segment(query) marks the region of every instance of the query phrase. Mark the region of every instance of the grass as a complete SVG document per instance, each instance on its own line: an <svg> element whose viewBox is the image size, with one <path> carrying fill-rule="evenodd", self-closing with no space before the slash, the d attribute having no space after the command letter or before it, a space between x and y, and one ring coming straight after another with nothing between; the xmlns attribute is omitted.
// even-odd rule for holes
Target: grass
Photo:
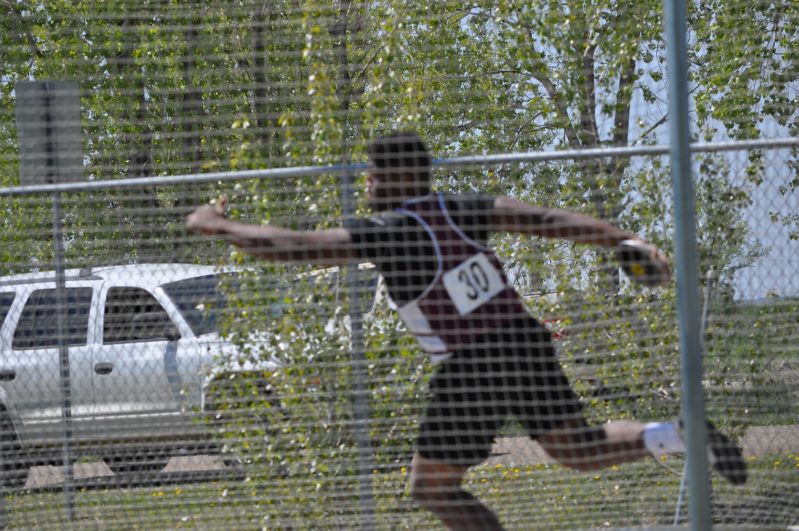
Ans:
<svg viewBox="0 0 799 531"><path fill-rule="evenodd" d="M209 528L242 529L282 528L303 529L334 529L358 527L360 515L357 477L327 477L310 474L279 478L268 475L265 470L250 470L251 476L243 481L222 481L141 488L105 489L86 489L75 492L75 521L65 520L63 494L58 492L19 493L5 497L7 528L184 529ZM562 529L670 525L673 521L680 477L650 460L590 474L579 474L555 465L481 466L469 473L467 487L496 511L509 529ZM714 517L717 523L751 526L758 529L782 528L799 522L799 454L749 459L750 480L745 487L733 488L714 474ZM375 527L382 529L439 529L438 523L412 503L406 490L408 468L402 467L370 477L376 509ZM682 461L671 457L667 465L676 471L682 471Z"/></svg>
<svg viewBox="0 0 799 531"><path fill-rule="evenodd" d="M765 425L796 424L799 416L799 299L781 299L770 303L752 304L737 304L714 311L708 327L705 363L705 382L708 414L711 418L730 419L736 425Z"/></svg>

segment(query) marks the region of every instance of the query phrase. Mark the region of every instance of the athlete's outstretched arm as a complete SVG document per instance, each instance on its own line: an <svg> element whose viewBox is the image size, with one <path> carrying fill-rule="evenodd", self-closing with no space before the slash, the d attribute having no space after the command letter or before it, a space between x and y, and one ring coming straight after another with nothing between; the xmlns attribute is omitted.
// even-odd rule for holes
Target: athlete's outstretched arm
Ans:
<svg viewBox="0 0 799 531"><path fill-rule="evenodd" d="M186 218L187 229L193 233L219 237L248 253L262 259L286 262L329 265L341 265L356 261L355 255L351 248L352 241L349 231L343 228L314 231L298 231L276 227L240 223L229 220L225 217L226 198L222 197L213 205L201 206Z"/></svg>
<svg viewBox="0 0 799 531"><path fill-rule="evenodd" d="M633 234L593 217L564 210L530 205L505 196L497 196L494 201L494 206L491 217L493 231L510 232L533 235L549 238L562 239L601 246L614 247L626 239L639 239Z"/></svg>
<svg viewBox="0 0 799 531"><path fill-rule="evenodd" d="M529 205L511 198L501 196L495 198L490 218L493 230L534 235L550 238L563 239L589 244L616 248L621 267L631 278L645 285L652 287L664 285L670 279L670 270L667 257L656 247L643 241L635 235L596 218L568 211Z"/></svg>

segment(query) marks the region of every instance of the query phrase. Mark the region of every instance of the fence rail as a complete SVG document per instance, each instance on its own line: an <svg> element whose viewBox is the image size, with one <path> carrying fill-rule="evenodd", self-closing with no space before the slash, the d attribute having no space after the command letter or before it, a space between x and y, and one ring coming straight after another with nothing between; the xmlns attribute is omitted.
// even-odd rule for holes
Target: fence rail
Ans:
<svg viewBox="0 0 799 531"><path fill-rule="evenodd" d="M226 182L254 179L309 177L324 175L340 175L365 172L369 167L364 163L318 166L304 166L284 168L268 168L253 170L176 175L166 175L154 177L68 183L19 186L0 188L0 196L11 196L53 193L80 192L141 187ZM464 156L432 160L432 168L466 168L509 163L513 164L562 160L578 160L605 157L625 157L667 155L670 149L668 145L652 146L610 147L606 148ZM799 147L799 138L782 138L708 143L695 143L690 146L692 153L709 153Z"/></svg>

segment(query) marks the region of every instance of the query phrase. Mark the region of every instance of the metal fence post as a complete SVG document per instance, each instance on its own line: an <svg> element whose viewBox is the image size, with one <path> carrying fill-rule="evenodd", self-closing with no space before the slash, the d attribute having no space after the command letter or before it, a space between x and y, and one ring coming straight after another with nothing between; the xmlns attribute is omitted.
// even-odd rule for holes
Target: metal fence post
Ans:
<svg viewBox="0 0 799 531"><path fill-rule="evenodd" d="M76 82L64 81L26 81L15 84L17 123L20 157L20 179L23 184L50 184L79 181L83 171L79 87ZM63 233L63 216L60 190L52 193L53 252L55 265L56 302L55 321L59 358L62 428L63 432L62 451L64 482L65 510L68 521L74 519L74 483L73 479L71 387L69 350L64 338L65 274Z"/></svg>
<svg viewBox="0 0 799 531"><path fill-rule="evenodd" d="M56 193L53 197L53 242L56 267L56 332L58 337L60 381L61 385L63 440L62 450L63 458L64 490L66 515L68 520L74 519L74 481L72 451L72 440L73 436L71 402L71 385L69 355L69 351L64 339L63 309L66 303L65 296L65 272L63 246L63 225L61 201L61 193Z"/></svg>
<svg viewBox="0 0 799 531"><path fill-rule="evenodd" d="M682 375L682 416L685 427L687 453L686 460L691 526L693 530L704 531L711 528L708 462L706 451L707 434L702 386L702 346L699 327L700 319L698 294L699 282L696 237L694 193L691 172L689 105L687 77L686 24L686 5L684 0L664 0L670 108L669 106L672 181L674 197L676 277L678 296L677 307L679 320Z"/></svg>
<svg viewBox="0 0 799 531"><path fill-rule="evenodd" d="M363 325L362 303L359 282L360 271L358 265L347 267L347 282L349 298L349 314L351 330L351 358L353 365L353 383L356 447L357 445L357 466L359 482L359 497L361 509L361 527L365 529L375 528L375 504L372 489L372 475L373 465L372 450L369 432L369 411L365 351ZM355 214L354 173L348 172L342 175L342 211L345 218Z"/></svg>

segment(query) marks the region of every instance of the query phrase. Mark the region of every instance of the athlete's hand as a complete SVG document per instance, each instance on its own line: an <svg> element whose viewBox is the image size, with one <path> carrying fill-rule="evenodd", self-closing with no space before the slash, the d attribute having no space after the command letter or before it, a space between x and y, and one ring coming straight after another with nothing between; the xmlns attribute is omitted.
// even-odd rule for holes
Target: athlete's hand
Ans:
<svg viewBox="0 0 799 531"><path fill-rule="evenodd" d="M218 233L221 225L226 218L227 196L219 196L213 203L199 207L192 213L187 216L186 222L186 226L189 231L196 234L211 235Z"/></svg>
<svg viewBox="0 0 799 531"><path fill-rule="evenodd" d="M650 287L661 286L667 283L671 277L668 258L656 247L638 238L623 240L617 247L617 255L621 266L627 275L635 281Z"/></svg>

